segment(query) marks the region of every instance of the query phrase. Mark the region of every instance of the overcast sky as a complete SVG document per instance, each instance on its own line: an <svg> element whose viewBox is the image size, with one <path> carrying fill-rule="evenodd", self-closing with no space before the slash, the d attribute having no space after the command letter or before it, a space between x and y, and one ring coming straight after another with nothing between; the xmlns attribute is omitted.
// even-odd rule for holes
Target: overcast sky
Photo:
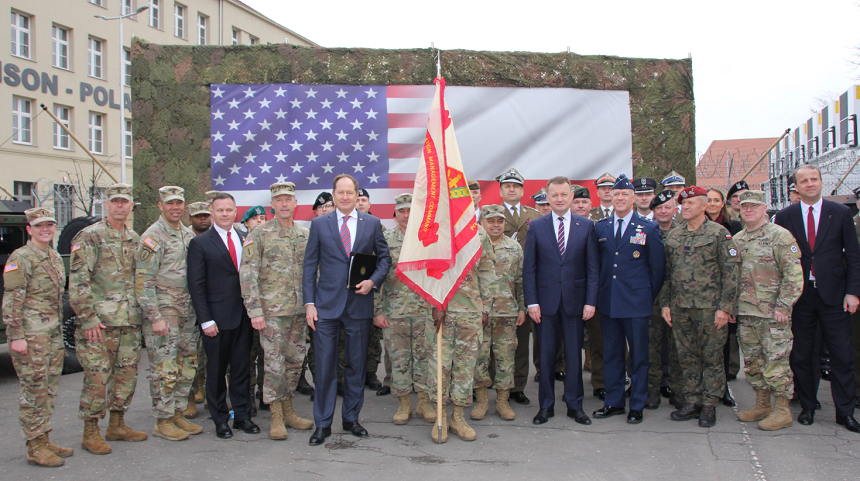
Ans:
<svg viewBox="0 0 860 481"><path fill-rule="evenodd" d="M561 52L569 47L573 53L655 58L684 58L692 54L696 120L696 150L700 155L714 139L777 137L787 128L795 128L809 117L818 97L828 94L838 95L859 81L860 71L851 64L860 41L860 8L856 0L776 1L757 0L705 2L685 0L595 2L497 1L357 1L287 2L280 0L243 0L250 5L290 29L325 47L426 48L434 41L436 48L508 51Z"/></svg>

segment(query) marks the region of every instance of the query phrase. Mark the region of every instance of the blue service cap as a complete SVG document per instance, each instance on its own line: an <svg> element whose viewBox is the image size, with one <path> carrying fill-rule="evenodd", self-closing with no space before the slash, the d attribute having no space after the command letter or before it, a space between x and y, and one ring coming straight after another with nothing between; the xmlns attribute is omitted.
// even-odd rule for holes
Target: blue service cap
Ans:
<svg viewBox="0 0 860 481"><path fill-rule="evenodd" d="M625 189L634 190L634 187L630 180L627 178L625 174L620 174L617 178L612 188L614 190L618 190Z"/></svg>

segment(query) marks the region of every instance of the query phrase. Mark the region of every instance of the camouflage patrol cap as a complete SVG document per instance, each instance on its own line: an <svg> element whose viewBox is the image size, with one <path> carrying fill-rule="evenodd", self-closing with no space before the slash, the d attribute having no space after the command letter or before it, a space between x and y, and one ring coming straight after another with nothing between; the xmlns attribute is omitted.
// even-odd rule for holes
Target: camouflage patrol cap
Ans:
<svg viewBox="0 0 860 481"><path fill-rule="evenodd" d="M159 189L160 200L163 202L168 202L172 200L180 200L184 202L184 189L180 187L176 186L165 186Z"/></svg>
<svg viewBox="0 0 860 481"><path fill-rule="evenodd" d="M191 217L199 215L211 215L210 209L210 203L206 202L195 202L190 204L189 205L189 214Z"/></svg>
<svg viewBox="0 0 860 481"><path fill-rule="evenodd" d="M30 225L34 226L44 222L57 222L54 216L54 209L43 207L36 207L25 210L25 214Z"/></svg>
<svg viewBox="0 0 860 481"><path fill-rule="evenodd" d="M506 210L503 206L499 205L487 205L483 207L481 213L481 220L482 220L494 217L500 217L504 219Z"/></svg>
<svg viewBox="0 0 860 481"><path fill-rule="evenodd" d="M756 190L745 190L740 193L739 200L739 205L750 204L755 204L766 205L765 196L765 192Z"/></svg>
<svg viewBox="0 0 860 481"><path fill-rule="evenodd" d="M509 183L514 183L523 186L524 184L524 178L515 168L511 168L510 170L496 177L496 179L500 184Z"/></svg>
<svg viewBox="0 0 860 481"><path fill-rule="evenodd" d="M132 186L128 184L122 183L117 183L108 187L106 191L107 196L107 200L110 201L115 198L122 198L127 200L133 203L132 190Z"/></svg>
<svg viewBox="0 0 860 481"><path fill-rule="evenodd" d="M221 191L214 190L210 190L205 193L205 196L206 202L211 204L214 199L220 192Z"/></svg>
<svg viewBox="0 0 860 481"><path fill-rule="evenodd" d="M467 183L469 190L476 190L480 191L481 189L479 182L475 180L468 180Z"/></svg>
<svg viewBox="0 0 860 481"><path fill-rule="evenodd" d="M590 191L586 187L576 184L572 184L571 189L573 193L573 199L582 198L586 198L590 199Z"/></svg>
<svg viewBox="0 0 860 481"><path fill-rule="evenodd" d="M536 205L541 205L549 203L547 199L547 192L546 188L541 188L538 192L531 196L532 199L534 199Z"/></svg>
<svg viewBox="0 0 860 481"><path fill-rule="evenodd" d="M273 199L278 196L283 195L295 195L296 191L294 183L290 182L278 182L270 185L271 197Z"/></svg>
<svg viewBox="0 0 860 481"><path fill-rule="evenodd" d="M404 193L395 197L395 210L399 210L405 208L411 208L412 198L412 194L408 193Z"/></svg>

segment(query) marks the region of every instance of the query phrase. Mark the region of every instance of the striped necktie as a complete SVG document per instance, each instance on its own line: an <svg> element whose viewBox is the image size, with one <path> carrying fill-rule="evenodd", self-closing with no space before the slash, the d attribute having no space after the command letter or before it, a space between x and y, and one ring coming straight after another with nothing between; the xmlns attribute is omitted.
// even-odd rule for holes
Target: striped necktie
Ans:
<svg viewBox="0 0 860 481"><path fill-rule="evenodd" d="M565 251L565 238L564 217L558 216L559 224L557 236L558 240L558 246L561 256L564 257Z"/></svg>
<svg viewBox="0 0 860 481"><path fill-rule="evenodd" d="M347 222L350 217L351 216L347 215L343 217L343 223L340 230L340 233L343 246L347 255L349 255L351 250L351 238L349 230L347 226Z"/></svg>

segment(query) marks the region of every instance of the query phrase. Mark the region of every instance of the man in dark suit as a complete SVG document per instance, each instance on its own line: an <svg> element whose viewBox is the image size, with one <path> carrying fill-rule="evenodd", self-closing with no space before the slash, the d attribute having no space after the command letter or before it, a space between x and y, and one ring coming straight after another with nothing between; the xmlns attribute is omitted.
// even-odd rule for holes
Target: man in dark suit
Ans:
<svg viewBox="0 0 860 481"><path fill-rule="evenodd" d="M623 173L617 179L613 187L613 214L597 222L595 226L600 253L599 307L602 317L604 356L603 360L606 395L604 407L592 413L596 419L605 418L625 413L625 346L629 346L631 378L630 411L626 421L632 424L641 423L648 391L649 345L649 321L654 301L662 286L665 274L665 256L662 238L657 224L634 212L634 186Z"/></svg>
<svg viewBox="0 0 860 481"><path fill-rule="evenodd" d="M542 366L552 366L556 356L559 332L563 340L567 375L564 382L564 396L568 409L568 416L587 426L591 421L582 408L583 395L581 351L584 333L584 323L593 317L597 300L599 273L598 247L593 222L570 211L571 188L567 177L554 177L547 182L548 196L553 212L531 222L530 233L527 237L523 265L523 291L529 314L536 324ZM540 410L533 420L534 424L545 424L554 414L555 393L554 374L549 368L540 371L539 388Z"/></svg>
<svg viewBox="0 0 860 481"><path fill-rule="evenodd" d="M854 432L860 432L860 425L853 416L855 400L854 362L851 343L850 314L856 313L860 299L860 247L849 207L821 198L822 183L820 170L812 165L802 165L795 173L796 187L802 201L787 207L776 214L775 223L789 230L794 236L801 251L801 260L805 283L802 295L793 308L791 322L794 343L790 357L790 365L794 374L795 388L803 408L797 422L803 425L813 425L816 399L813 356L816 328L820 325L824 340L830 352L831 368L831 390L835 406L837 423Z"/></svg>
<svg viewBox="0 0 860 481"><path fill-rule="evenodd" d="M337 210L312 220L303 269L303 297L308 325L313 329L316 362L314 418L316 429L309 441L309 445L320 445L330 435L337 394L337 353L340 330L343 329L346 339L346 363L342 412L343 428L358 437L365 437L369 434L358 422L359 413L363 404L366 362L369 336L373 313L373 296L370 291L379 287L386 277L391 263L380 219L355 209L359 186L357 181L349 174L335 177L333 195ZM354 290L347 290L351 252L378 256L376 267L370 278L359 283Z"/></svg>
<svg viewBox="0 0 860 481"><path fill-rule="evenodd" d="M229 410L226 400L227 391L226 376L228 365L230 369L230 400L234 415L233 427L255 435L261 431L250 419L251 400L249 394L250 368L249 364L252 335L251 323L241 295L239 271L244 235L233 226L236 213L235 201L229 193L218 193L212 202L210 210L215 222L215 227L193 238L189 244L187 260L187 274L189 290L199 324L204 335L202 339L207 358L206 394L209 410L216 427L216 435L220 438L230 438L233 434L228 424Z"/></svg>

